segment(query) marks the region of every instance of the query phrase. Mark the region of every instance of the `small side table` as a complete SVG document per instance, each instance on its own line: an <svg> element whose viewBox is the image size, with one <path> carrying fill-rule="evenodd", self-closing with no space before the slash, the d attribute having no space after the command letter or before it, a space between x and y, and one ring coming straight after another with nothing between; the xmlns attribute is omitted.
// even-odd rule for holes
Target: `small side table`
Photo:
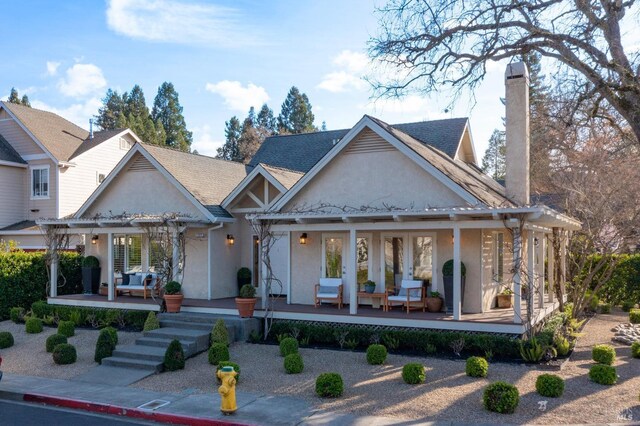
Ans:
<svg viewBox="0 0 640 426"><path fill-rule="evenodd" d="M383 311L387 312L387 293L370 293L359 291L357 294L358 300L358 304L360 304L360 298L370 298L372 301L372 308L378 309L382 304Z"/></svg>

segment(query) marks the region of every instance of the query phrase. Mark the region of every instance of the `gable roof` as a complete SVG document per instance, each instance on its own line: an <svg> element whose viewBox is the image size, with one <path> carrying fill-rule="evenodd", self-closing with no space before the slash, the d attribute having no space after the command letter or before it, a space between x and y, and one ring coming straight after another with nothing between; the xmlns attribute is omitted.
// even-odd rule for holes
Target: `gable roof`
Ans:
<svg viewBox="0 0 640 426"><path fill-rule="evenodd" d="M264 164L259 164L267 171L287 190L291 188L304 174L304 173L299 172L277 167L271 166Z"/></svg>
<svg viewBox="0 0 640 426"><path fill-rule="evenodd" d="M119 129L107 130L94 132L93 139L88 134L87 138L83 141L81 143L73 153L69 159L73 159L106 141L121 134L125 133L129 133L138 141L140 141L134 133L127 129L121 128Z"/></svg>
<svg viewBox="0 0 640 426"><path fill-rule="evenodd" d="M266 139L256 153L249 164L254 167L261 163L290 170L306 173L336 145L351 129L338 130L279 136L272 136ZM424 144L432 146L454 158L468 122L468 118L454 118L448 119L397 124L391 126L402 131Z"/></svg>
<svg viewBox="0 0 640 426"><path fill-rule="evenodd" d="M0 137L0 161L15 163L23 164L27 164L26 162L1 134Z"/></svg>

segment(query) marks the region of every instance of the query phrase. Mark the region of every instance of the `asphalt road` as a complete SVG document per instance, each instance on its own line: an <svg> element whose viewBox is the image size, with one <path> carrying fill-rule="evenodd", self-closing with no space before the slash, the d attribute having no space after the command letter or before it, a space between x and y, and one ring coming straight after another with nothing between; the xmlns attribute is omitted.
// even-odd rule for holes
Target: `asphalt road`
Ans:
<svg viewBox="0 0 640 426"><path fill-rule="evenodd" d="M129 425L150 425L159 423L147 422L113 416L99 415L78 410L70 410L34 404L10 401L0 401L0 425L5 426L24 426L39 425L54 426L58 425L71 426L79 425L86 426Z"/></svg>

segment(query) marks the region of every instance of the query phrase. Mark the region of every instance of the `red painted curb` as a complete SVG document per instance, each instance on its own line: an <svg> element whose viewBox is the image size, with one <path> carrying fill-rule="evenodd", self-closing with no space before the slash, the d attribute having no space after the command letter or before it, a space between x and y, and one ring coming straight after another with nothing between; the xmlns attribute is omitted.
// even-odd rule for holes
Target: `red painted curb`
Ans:
<svg viewBox="0 0 640 426"><path fill-rule="evenodd" d="M120 407L115 405L63 398L38 394L24 394L23 400L29 402L40 403L59 407L82 410L97 413L121 416L154 421L164 423L181 425L200 426L250 426L247 424L229 421L189 416L149 411L133 408Z"/></svg>

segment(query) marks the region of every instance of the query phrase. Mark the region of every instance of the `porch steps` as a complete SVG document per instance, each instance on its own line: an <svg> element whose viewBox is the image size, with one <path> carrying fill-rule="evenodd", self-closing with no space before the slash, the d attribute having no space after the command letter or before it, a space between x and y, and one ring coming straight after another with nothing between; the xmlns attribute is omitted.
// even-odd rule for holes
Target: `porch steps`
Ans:
<svg viewBox="0 0 640 426"><path fill-rule="evenodd" d="M124 358L125 357L111 356L113 357L106 358L102 360L102 365L113 367L121 367L142 370L150 371L161 372L163 363L162 362L152 361L140 359Z"/></svg>

